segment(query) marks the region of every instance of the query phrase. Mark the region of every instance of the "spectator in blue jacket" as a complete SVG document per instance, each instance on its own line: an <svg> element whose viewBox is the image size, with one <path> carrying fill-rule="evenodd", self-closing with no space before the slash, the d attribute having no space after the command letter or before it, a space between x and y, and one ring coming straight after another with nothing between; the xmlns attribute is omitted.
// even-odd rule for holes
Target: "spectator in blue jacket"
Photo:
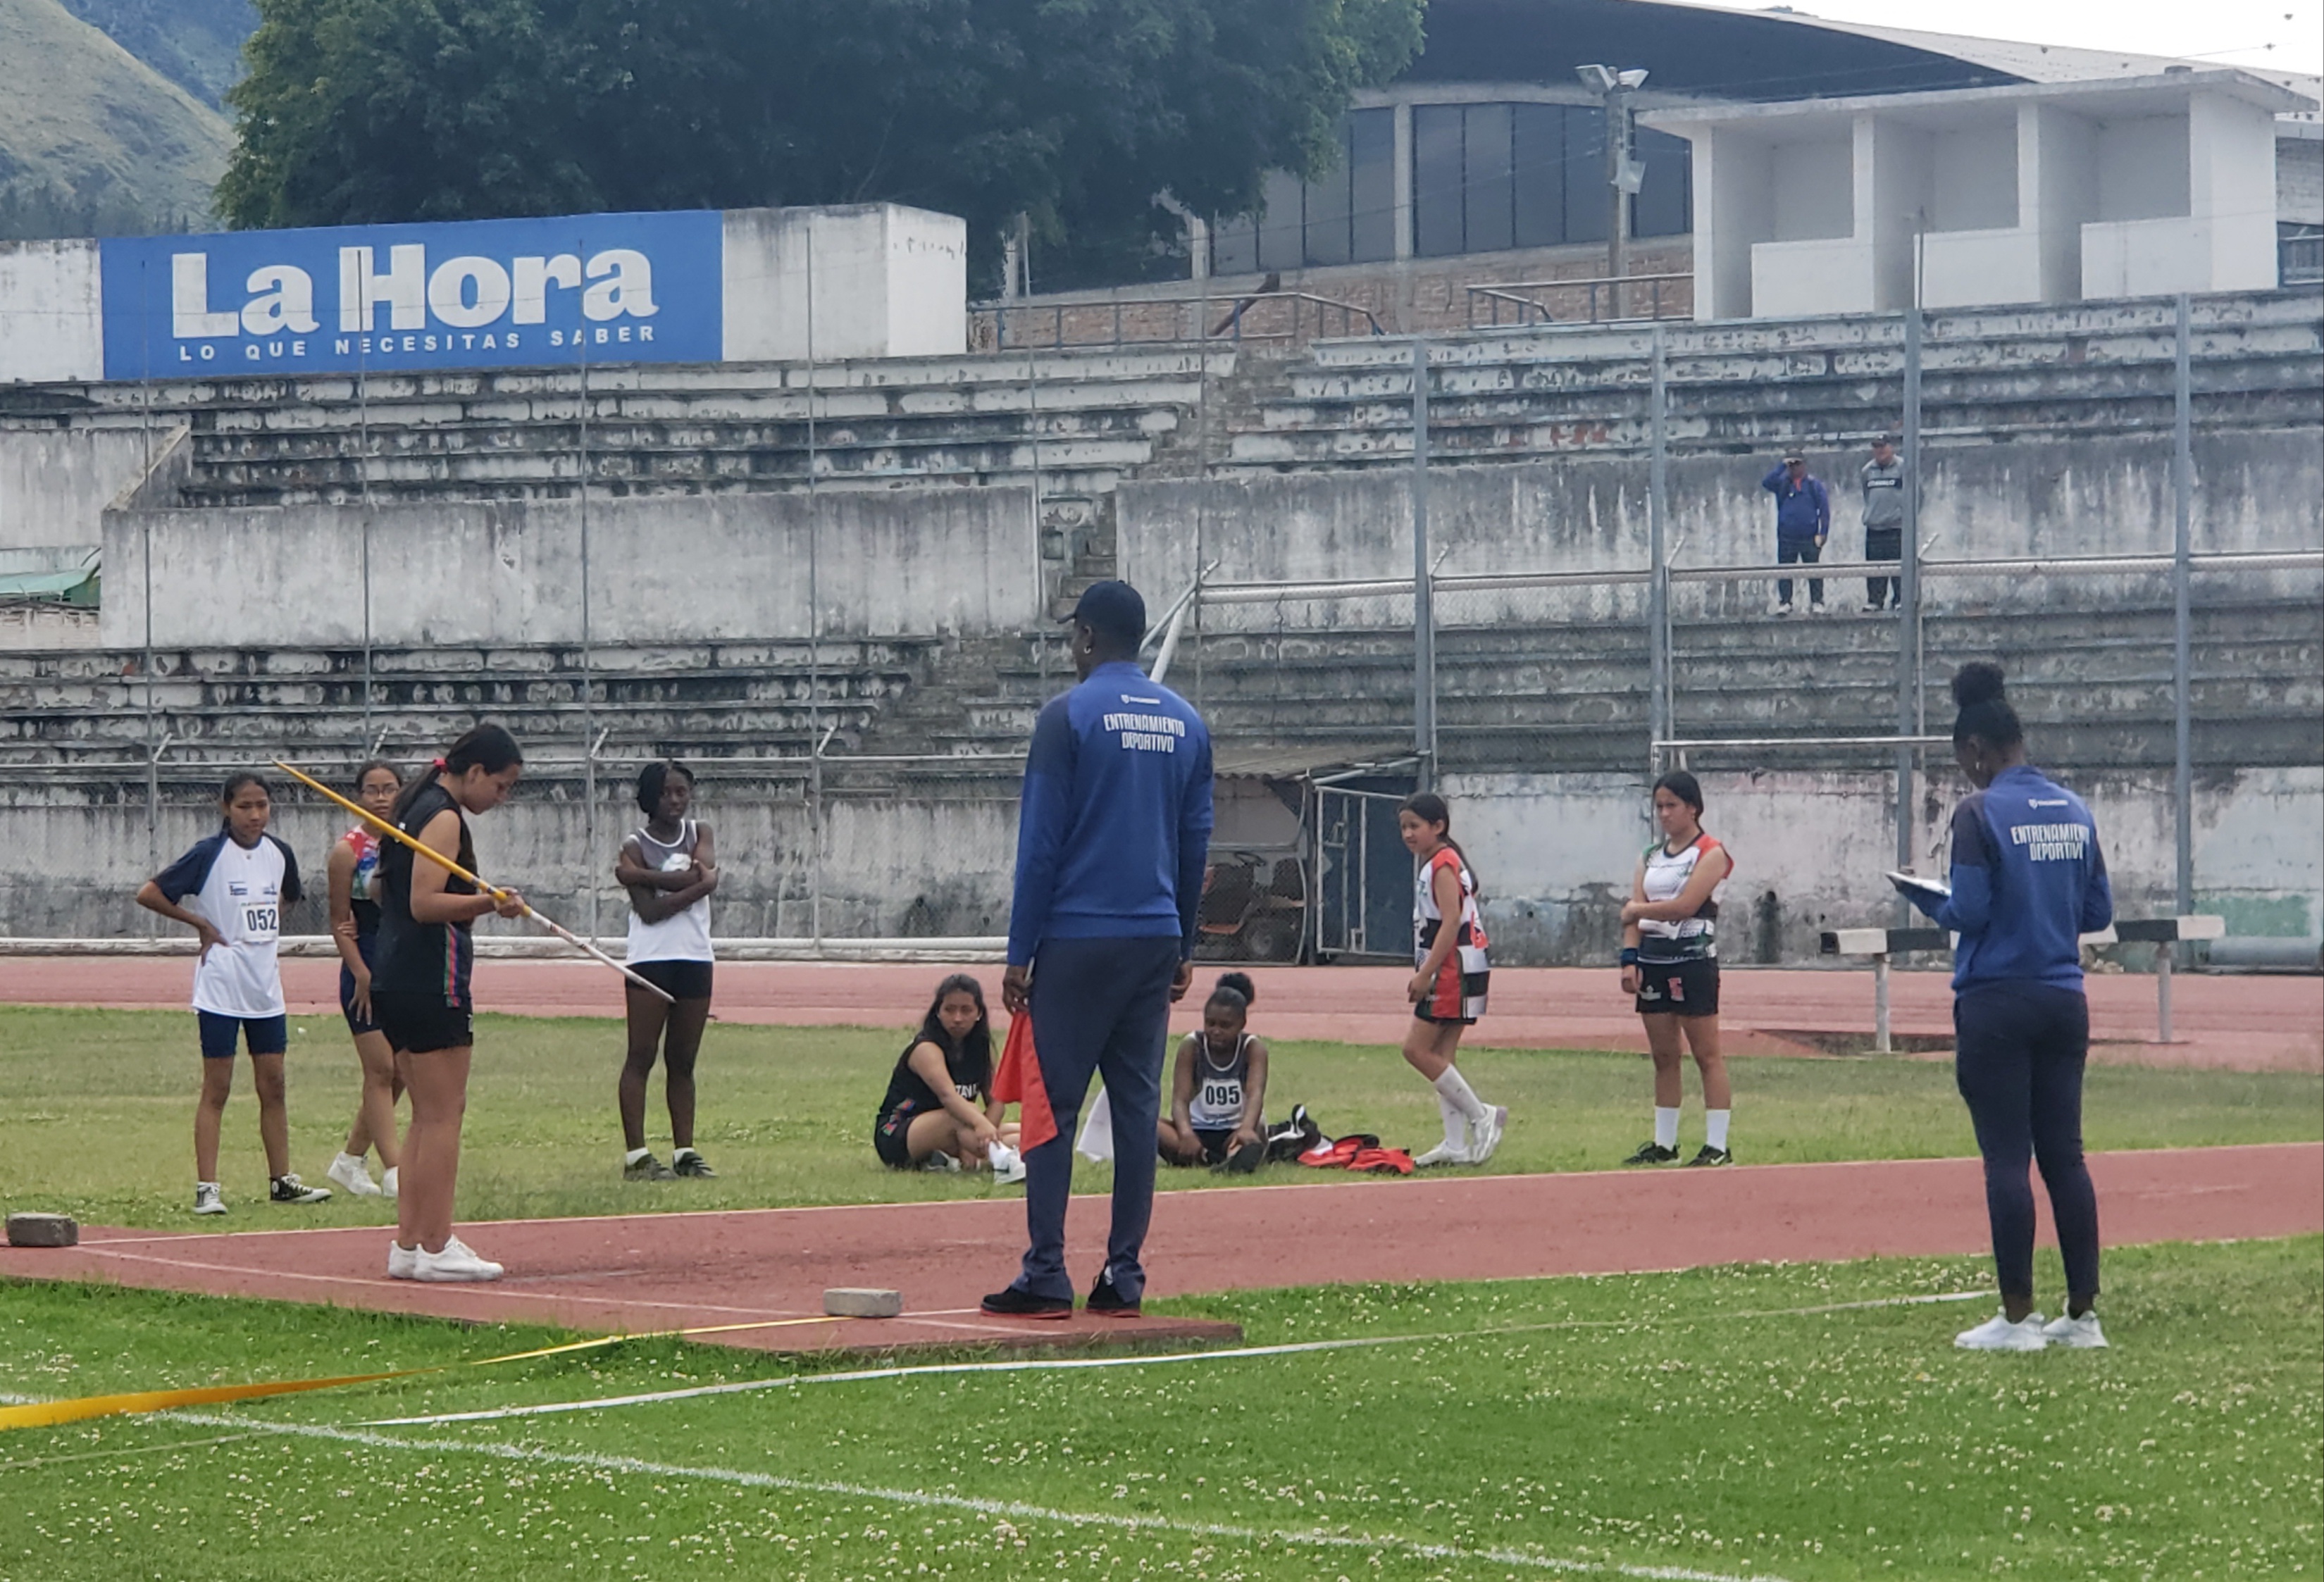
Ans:
<svg viewBox="0 0 2324 1582"><path fill-rule="evenodd" d="M1831 530L1831 508L1824 482L1808 474L1803 454L1792 452L1763 479L1762 487L1775 496L1778 565L1817 564ZM1793 612L1794 584L1789 577L1779 580L1770 612L1784 616ZM1824 583L1820 577L1808 580L1811 612L1821 613L1824 608Z"/></svg>
<svg viewBox="0 0 2324 1582"><path fill-rule="evenodd" d="M2030 1350L2050 1346L2106 1347L2096 1312L2100 1254L2097 1207L2081 1142L2081 1089L2089 1039L2079 936L2106 928L2114 920L2110 887L2094 820L2083 801L2029 766L2020 722L2006 697L2001 668L1978 662L1964 667L1951 684L1960 713L1953 734L1957 761L1977 790L1956 808L1950 826L1950 893L1906 891L1938 924L1958 934L1954 972L1957 1084L1969 1108L1982 1158L2003 1312L1955 1339L1964 1349ZM2028 1178L2029 1154L2046 1184L2065 1269L2068 1311L2047 1326L2034 1307L2034 1201Z"/></svg>
<svg viewBox="0 0 2324 1582"><path fill-rule="evenodd" d="M1205 724L1192 705L1139 671L1135 661L1147 625L1143 599L1125 582L1099 582L1084 593L1074 615L1071 649L1080 684L1042 709L1027 758L1003 997L1012 1015L1031 1010L1038 1063L1059 1136L1025 1152L1028 1248L1017 1281L982 1301L985 1312L1028 1318L1068 1318L1074 1290L1063 1260L1074 1131L1093 1074L1102 1074L1116 1136L1146 1140L1157 1136L1168 1009L1191 987L1197 914L1213 819L1212 750ZM1137 1315L1146 1282L1140 1255L1151 1213L1157 1154L1149 1144L1117 1152L1108 1255L1086 1302L1093 1315Z"/></svg>

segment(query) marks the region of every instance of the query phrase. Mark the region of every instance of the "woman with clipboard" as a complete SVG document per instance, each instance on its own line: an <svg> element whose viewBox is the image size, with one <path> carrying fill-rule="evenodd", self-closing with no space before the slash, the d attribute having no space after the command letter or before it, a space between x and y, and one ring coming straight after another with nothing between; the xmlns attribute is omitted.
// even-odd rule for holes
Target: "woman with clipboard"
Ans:
<svg viewBox="0 0 2324 1582"><path fill-rule="evenodd" d="M2082 801L2029 766L2021 723L2006 696L2003 672L1992 663L1965 665L1951 685L1960 713L1953 732L1956 759L1976 790L1955 808L1950 825L1950 886L1896 873L1890 878L1913 904L1958 936L1954 971L1957 1084L1969 1109L1982 1155L2002 1312L1955 1338L1966 1349L2033 1351L2052 1345L2094 1348L2107 1345L2096 1315L2099 1255L2097 1207L2081 1144L2081 1088L2089 1038L2079 936L2110 925L2114 906L2094 820ZM2046 1325L2034 1307L2034 1205L2028 1164L2038 1163L2051 1201L2067 1277L2067 1313Z"/></svg>

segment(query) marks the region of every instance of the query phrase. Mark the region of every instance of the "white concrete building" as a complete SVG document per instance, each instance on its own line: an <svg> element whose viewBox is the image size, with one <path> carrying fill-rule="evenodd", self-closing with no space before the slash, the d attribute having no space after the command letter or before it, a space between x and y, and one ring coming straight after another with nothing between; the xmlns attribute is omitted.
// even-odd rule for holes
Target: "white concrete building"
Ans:
<svg viewBox="0 0 2324 1582"><path fill-rule="evenodd" d="M1918 299L1926 307L2048 303L2277 286L2277 115L2313 107L2303 97L2240 70L2174 68L2156 76L1753 105L1698 106L1652 112L1641 118L1692 143L1697 318L1707 320L1897 309Z"/></svg>

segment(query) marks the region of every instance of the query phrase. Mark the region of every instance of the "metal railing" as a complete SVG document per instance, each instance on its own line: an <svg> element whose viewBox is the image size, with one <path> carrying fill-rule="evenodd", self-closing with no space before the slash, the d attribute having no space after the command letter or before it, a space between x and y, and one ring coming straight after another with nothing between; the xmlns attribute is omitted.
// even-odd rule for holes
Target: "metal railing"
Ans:
<svg viewBox="0 0 2324 1582"><path fill-rule="evenodd" d="M1466 321L1469 328L1520 327L1550 323L1648 321L1692 316L1691 293L1685 311L1665 311L1665 282L1692 281L1692 271L1670 272L1467 285ZM1540 296L1557 291L1585 291L1588 308L1584 317L1560 315ZM1636 305L1638 287L1646 289L1649 310L1643 314L1623 312L1625 302ZM1480 321L1480 305L1489 317Z"/></svg>
<svg viewBox="0 0 2324 1582"><path fill-rule="evenodd" d="M1286 342L1295 345L1315 339L1385 336L1386 331L1370 308L1303 290L1279 290L1202 299L1178 297L1047 303L995 302L973 304L969 308L972 345L992 349L1167 345L1214 339ZM1167 329L1157 334L1142 327L1167 318ZM1266 311L1268 304L1286 304L1286 309Z"/></svg>

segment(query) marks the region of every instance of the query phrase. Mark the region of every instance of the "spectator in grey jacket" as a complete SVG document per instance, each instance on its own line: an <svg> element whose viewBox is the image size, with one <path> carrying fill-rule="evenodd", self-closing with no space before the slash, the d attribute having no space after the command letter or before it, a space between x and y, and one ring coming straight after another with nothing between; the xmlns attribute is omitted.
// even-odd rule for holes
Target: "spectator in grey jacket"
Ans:
<svg viewBox="0 0 2324 1582"><path fill-rule="evenodd" d="M1865 557L1868 563L1897 562L1901 559L1903 531L1905 519L1904 473L1892 437L1884 434L1874 440L1871 459L1861 466L1862 520L1866 538ZM1875 575L1868 578L1866 612L1879 612L1886 608L1901 607L1903 585L1899 577Z"/></svg>

